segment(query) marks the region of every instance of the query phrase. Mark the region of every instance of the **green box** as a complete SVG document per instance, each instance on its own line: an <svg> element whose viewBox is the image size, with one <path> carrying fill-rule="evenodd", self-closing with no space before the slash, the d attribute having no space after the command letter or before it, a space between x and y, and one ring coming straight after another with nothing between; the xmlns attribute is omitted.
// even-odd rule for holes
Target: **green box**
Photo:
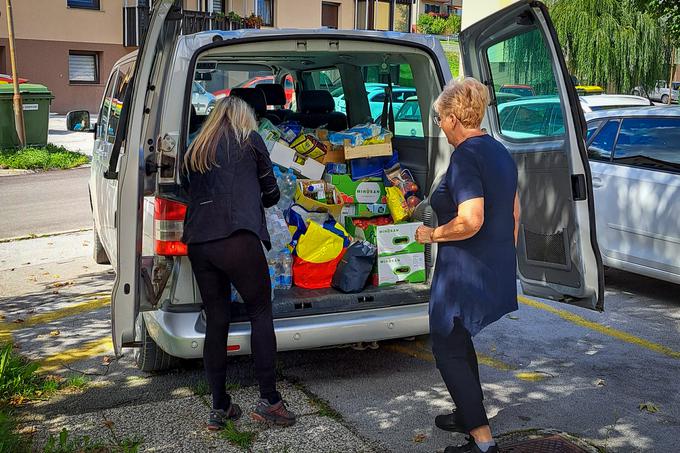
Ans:
<svg viewBox="0 0 680 453"><path fill-rule="evenodd" d="M348 204L343 207L342 215L346 217L363 218L369 218L379 216L385 216L390 214L387 204L370 204L356 203L354 204Z"/></svg>
<svg viewBox="0 0 680 453"><path fill-rule="evenodd" d="M47 144L49 121L50 104L54 97L47 87L43 85L24 83L19 86L23 107L26 145L32 145L43 146ZM13 84L0 84L0 148L14 148L20 145L15 126L13 107Z"/></svg>
<svg viewBox="0 0 680 453"><path fill-rule="evenodd" d="M379 256L377 262L378 286L384 286L393 285L401 282L416 283L421 283L426 281L425 261L424 253L409 253L405 254L400 254L385 256Z"/></svg>
<svg viewBox="0 0 680 453"><path fill-rule="evenodd" d="M370 225L367 228L363 229L354 225L352 217L346 217L345 222L345 228L349 234L355 238L368 241L378 246L378 256L388 256L398 254L424 253L425 249L424 245L417 242L415 238L415 233L418 228L423 225L422 222L416 222L378 226Z"/></svg>
<svg viewBox="0 0 680 453"><path fill-rule="evenodd" d="M382 178L367 178L357 181L353 181L349 175L333 175L327 174L324 179L335 186L337 190L344 195L346 204L361 204L365 205L378 204L386 204L386 191Z"/></svg>

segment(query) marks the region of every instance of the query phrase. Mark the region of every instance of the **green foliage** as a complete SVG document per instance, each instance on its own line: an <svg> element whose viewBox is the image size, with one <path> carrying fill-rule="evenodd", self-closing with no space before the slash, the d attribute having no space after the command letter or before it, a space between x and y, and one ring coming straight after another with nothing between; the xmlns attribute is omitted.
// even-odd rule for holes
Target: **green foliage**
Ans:
<svg viewBox="0 0 680 453"><path fill-rule="evenodd" d="M427 14L422 14L418 19L416 26L419 33L428 34L439 35L443 35L445 32L447 24L445 19L441 17L435 15Z"/></svg>
<svg viewBox="0 0 680 453"><path fill-rule="evenodd" d="M38 364L29 362L24 359L14 352L12 344L9 343L4 345L0 348L0 403L5 402L15 396L29 397L34 395L37 391L41 390L41 381L37 375Z"/></svg>
<svg viewBox="0 0 680 453"><path fill-rule="evenodd" d="M446 20L446 35L452 34L456 34L460 33L461 29L462 20L461 16L456 15L451 13Z"/></svg>
<svg viewBox="0 0 680 453"><path fill-rule="evenodd" d="M663 27L665 36L675 48L680 47L680 3L676 0L637 0L638 7L649 12L659 19Z"/></svg>
<svg viewBox="0 0 680 453"><path fill-rule="evenodd" d="M0 168L25 169L39 169L43 170L54 169L64 169L73 168L85 164L89 162L89 157L80 153L69 151L65 147L48 144L44 147L28 147L17 149L10 149L0 150Z"/></svg>
<svg viewBox="0 0 680 453"><path fill-rule="evenodd" d="M460 71L459 67L460 63L460 57L457 52L449 51L444 51L449 64L452 76L455 78L460 75Z"/></svg>
<svg viewBox="0 0 680 453"><path fill-rule="evenodd" d="M80 390L87 386L89 380L86 376L82 375L72 375L66 380L63 386L64 388L71 389Z"/></svg>
<svg viewBox="0 0 680 453"><path fill-rule="evenodd" d="M650 88L658 78L664 79L666 70L666 43L659 20L650 13L639 8L635 0L554 0L550 9L551 16L557 30L570 72L586 83L609 87L619 92L628 92L639 83Z"/></svg>
<svg viewBox="0 0 680 453"><path fill-rule="evenodd" d="M233 445L238 447L245 451L250 450L256 438L257 434L256 432L248 431L241 431L237 429L233 421L229 420L224 428L221 432L221 437L229 441Z"/></svg>
<svg viewBox="0 0 680 453"><path fill-rule="evenodd" d="M87 452L92 452L104 450L104 443L102 442L93 441L89 436L78 437L74 437L69 434L66 428L63 428L57 437L51 435L44 447L43 452L46 453L64 453Z"/></svg>
<svg viewBox="0 0 680 453"><path fill-rule="evenodd" d="M30 443L16 432L16 422L10 413L5 409L0 408L0 453L27 453L31 450Z"/></svg>

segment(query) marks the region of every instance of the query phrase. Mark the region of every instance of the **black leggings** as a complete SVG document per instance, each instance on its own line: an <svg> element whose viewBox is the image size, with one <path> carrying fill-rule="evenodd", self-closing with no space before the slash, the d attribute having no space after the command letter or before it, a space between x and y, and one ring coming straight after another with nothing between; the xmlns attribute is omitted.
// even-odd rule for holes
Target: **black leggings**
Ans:
<svg viewBox="0 0 680 453"><path fill-rule="evenodd" d="M470 334L456 317L453 330L448 336L442 336L432 332L431 337L433 354L442 377L456 406L457 420L461 420L467 431L489 424L483 402L483 393L481 385L477 357Z"/></svg>
<svg viewBox="0 0 680 453"><path fill-rule="evenodd" d="M248 231L239 230L227 238L200 244L189 244L188 253L203 302L206 315L206 333L203 352L203 358L207 378L213 397L213 409L227 409L232 399L226 392L227 345L230 317L231 283L236 288L245 303L251 326L251 353L253 358L255 375L259 384L261 397L273 403L281 399L276 390L275 356L276 352L276 340L274 332L271 298L271 283L267 264L260 240L255 234Z"/></svg>

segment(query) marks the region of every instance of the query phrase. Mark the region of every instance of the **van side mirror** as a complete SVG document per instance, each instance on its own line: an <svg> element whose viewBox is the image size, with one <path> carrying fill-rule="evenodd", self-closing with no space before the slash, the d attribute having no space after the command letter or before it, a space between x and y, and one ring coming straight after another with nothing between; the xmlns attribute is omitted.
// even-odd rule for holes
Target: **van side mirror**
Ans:
<svg viewBox="0 0 680 453"><path fill-rule="evenodd" d="M87 132L91 131L90 115L88 111L84 110L77 110L68 112L66 118L66 126L67 130L72 131Z"/></svg>

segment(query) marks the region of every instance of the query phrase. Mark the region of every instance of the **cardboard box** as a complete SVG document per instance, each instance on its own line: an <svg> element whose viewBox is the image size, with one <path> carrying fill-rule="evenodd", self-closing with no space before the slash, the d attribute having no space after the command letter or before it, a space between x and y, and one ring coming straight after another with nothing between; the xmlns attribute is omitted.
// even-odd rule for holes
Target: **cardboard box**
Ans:
<svg viewBox="0 0 680 453"><path fill-rule="evenodd" d="M349 141L346 141L344 148L344 156L346 160L362 158L366 158L388 156L392 156L393 150L391 142L378 144L364 145L354 147L349 145Z"/></svg>
<svg viewBox="0 0 680 453"><path fill-rule="evenodd" d="M341 224L345 225L347 217L360 218L368 218L386 215L389 215L389 210L386 204L367 204L357 203L355 204L345 204L342 211L341 217L339 221Z"/></svg>
<svg viewBox="0 0 680 453"><path fill-rule="evenodd" d="M334 175L326 174L325 180L334 185L339 192L345 195L345 202L355 204L355 203L367 205L376 204L386 204L386 191L382 178L368 178L357 181L353 181L350 175Z"/></svg>
<svg viewBox="0 0 680 453"><path fill-rule="evenodd" d="M273 142L265 142L270 152L270 159L276 164L293 170L300 175L308 179L319 180L321 179L325 170L324 165L311 158L303 156L297 153L291 148L277 141Z"/></svg>
<svg viewBox="0 0 680 453"><path fill-rule="evenodd" d="M386 256L396 254L423 253L425 249L424 245L417 242L415 238L416 230L424 223L418 222L384 225L379 226L371 225L364 229L357 226L352 222L352 216L346 216L344 224L348 233L356 239L365 240L377 245L379 256Z"/></svg>
<svg viewBox="0 0 680 453"><path fill-rule="evenodd" d="M326 212L332 215L337 220L341 218L344 205L339 195L336 197L342 202L338 204L327 204L308 197L303 193L300 182L298 183L294 199L297 204L312 212Z"/></svg>
<svg viewBox="0 0 680 453"><path fill-rule="evenodd" d="M406 254L400 254L385 256L379 256L377 260L377 268L378 286L384 286L393 285L401 282L416 283L421 283L426 281L426 277L424 253L408 253Z"/></svg>
<svg viewBox="0 0 680 453"><path fill-rule="evenodd" d="M424 245L417 242L415 237L416 231L424 223L420 222L407 223L379 226L375 227L376 229L375 237L379 256L385 256L395 254L400 254L423 253L425 249Z"/></svg>
<svg viewBox="0 0 680 453"><path fill-rule="evenodd" d="M326 148L326 154L319 158L319 162L326 164L331 162L340 163L345 163L346 159L345 160L344 147L340 146L333 145L327 141L322 141Z"/></svg>

